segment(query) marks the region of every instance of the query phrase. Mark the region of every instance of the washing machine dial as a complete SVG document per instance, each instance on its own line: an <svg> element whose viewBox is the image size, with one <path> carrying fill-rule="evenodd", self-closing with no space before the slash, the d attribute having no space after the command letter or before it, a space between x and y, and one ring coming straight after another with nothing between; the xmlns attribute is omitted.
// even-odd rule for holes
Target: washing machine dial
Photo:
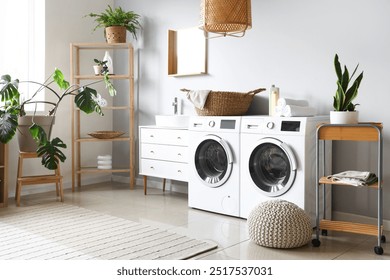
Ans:
<svg viewBox="0 0 390 280"><path fill-rule="evenodd" d="M266 126L267 126L268 129L273 129L275 126L276 125L272 122L268 122Z"/></svg>
<svg viewBox="0 0 390 280"><path fill-rule="evenodd" d="M215 125L215 121L210 121L209 124L210 127L214 127Z"/></svg>

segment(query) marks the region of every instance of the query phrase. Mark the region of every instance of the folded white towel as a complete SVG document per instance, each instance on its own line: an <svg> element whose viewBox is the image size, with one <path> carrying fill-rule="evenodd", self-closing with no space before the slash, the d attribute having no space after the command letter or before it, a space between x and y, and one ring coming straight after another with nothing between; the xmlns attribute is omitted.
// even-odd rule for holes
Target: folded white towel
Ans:
<svg viewBox="0 0 390 280"><path fill-rule="evenodd" d="M277 106L279 106L284 107L288 105L301 106L309 106L309 104L307 100L298 100L286 98L279 98L277 102Z"/></svg>
<svg viewBox="0 0 390 280"><path fill-rule="evenodd" d="M334 182L338 182L348 184L355 186L366 186L371 184L377 182L378 178L375 174L367 171L346 171L342 172L326 177Z"/></svg>
<svg viewBox="0 0 390 280"><path fill-rule="evenodd" d="M297 117L312 116L316 115L316 109L312 107L306 106L307 107L291 105L287 105L281 108L281 115L279 116L290 117ZM279 112L280 109L276 110Z"/></svg>
<svg viewBox="0 0 390 280"><path fill-rule="evenodd" d="M202 110L203 109L207 99L208 95L210 92L210 90L191 90L186 93L187 98L193 103L195 107Z"/></svg>

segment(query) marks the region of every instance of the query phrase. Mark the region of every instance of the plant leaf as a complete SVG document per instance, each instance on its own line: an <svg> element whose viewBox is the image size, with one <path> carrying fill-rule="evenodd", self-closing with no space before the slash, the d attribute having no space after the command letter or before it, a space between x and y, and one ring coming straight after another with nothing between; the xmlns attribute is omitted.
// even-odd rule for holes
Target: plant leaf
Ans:
<svg viewBox="0 0 390 280"><path fill-rule="evenodd" d="M69 82L64 79L64 75L63 74L60 70L56 68L54 72L54 74L53 78L56 83L59 87L60 89L64 90L68 88L70 84L69 83Z"/></svg>
<svg viewBox="0 0 390 280"><path fill-rule="evenodd" d="M13 81L12 80L10 75L3 75L0 80L0 84L4 84L0 90L1 100L2 102L9 101L19 98L20 94L18 90L19 80L17 79Z"/></svg>
<svg viewBox="0 0 390 280"><path fill-rule="evenodd" d="M62 140L57 137L51 141L41 146L37 149L37 154L42 157L41 163L48 169L53 170L57 169L58 167L59 161L64 162L66 158L64 154L60 149L60 148L65 149L66 145Z"/></svg>
<svg viewBox="0 0 390 280"><path fill-rule="evenodd" d="M38 146L45 145L48 141L46 133L42 127L34 123L29 128L30 133L35 141L38 143Z"/></svg>
<svg viewBox="0 0 390 280"><path fill-rule="evenodd" d="M6 143L10 141L12 139L16 132L18 125L18 116L15 114L9 113L11 112L0 111L0 140L2 143Z"/></svg>
<svg viewBox="0 0 390 280"><path fill-rule="evenodd" d="M349 80L349 74L348 70L346 66L344 66L344 72L342 76L341 85L344 92L346 92L348 88Z"/></svg>
<svg viewBox="0 0 390 280"><path fill-rule="evenodd" d="M105 73L104 74L104 82L106 86L107 90L108 89L110 96L115 96L116 94L116 90L113 85L109 78L108 72L107 72Z"/></svg>
<svg viewBox="0 0 390 280"><path fill-rule="evenodd" d="M334 60L334 64L336 73L339 81L341 82L342 80L342 72L341 67L339 61L338 55L336 53Z"/></svg>
<svg viewBox="0 0 390 280"><path fill-rule="evenodd" d="M101 108L97 102L96 100L97 96L97 92L96 90L89 87L85 87L81 88L79 93L75 97L74 101L77 107L84 112L88 114L95 112L103 116Z"/></svg>

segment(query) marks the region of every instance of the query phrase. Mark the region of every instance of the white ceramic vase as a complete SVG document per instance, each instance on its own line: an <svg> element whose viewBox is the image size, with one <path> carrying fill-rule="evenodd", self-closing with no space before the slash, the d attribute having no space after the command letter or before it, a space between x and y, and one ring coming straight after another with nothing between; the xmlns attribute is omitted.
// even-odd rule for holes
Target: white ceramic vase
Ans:
<svg viewBox="0 0 390 280"><path fill-rule="evenodd" d="M330 111L330 123L333 124L357 124L358 122L358 111Z"/></svg>

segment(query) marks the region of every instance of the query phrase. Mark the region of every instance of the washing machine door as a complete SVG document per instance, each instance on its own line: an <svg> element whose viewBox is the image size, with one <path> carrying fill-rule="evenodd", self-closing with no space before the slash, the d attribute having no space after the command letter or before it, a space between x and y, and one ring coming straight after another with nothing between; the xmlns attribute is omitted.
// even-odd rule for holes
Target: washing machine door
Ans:
<svg viewBox="0 0 390 280"><path fill-rule="evenodd" d="M280 196L288 191L293 184L296 174L296 161L293 153L287 144L279 140L272 138L265 138L258 141L252 150L249 161L249 169L252 180L261 192L270 197Z"/></svg>
<svg viewBox="0 0 390 280"><path fill-rule="evenodd" d="M219 187L223 185L228 179L232 171L233 157L232 151L227 143L221 138L217 136L213 135L207 135L197 144L195 153L194 158L196 173L201 181L207 186L212 187Z"/></svg>

